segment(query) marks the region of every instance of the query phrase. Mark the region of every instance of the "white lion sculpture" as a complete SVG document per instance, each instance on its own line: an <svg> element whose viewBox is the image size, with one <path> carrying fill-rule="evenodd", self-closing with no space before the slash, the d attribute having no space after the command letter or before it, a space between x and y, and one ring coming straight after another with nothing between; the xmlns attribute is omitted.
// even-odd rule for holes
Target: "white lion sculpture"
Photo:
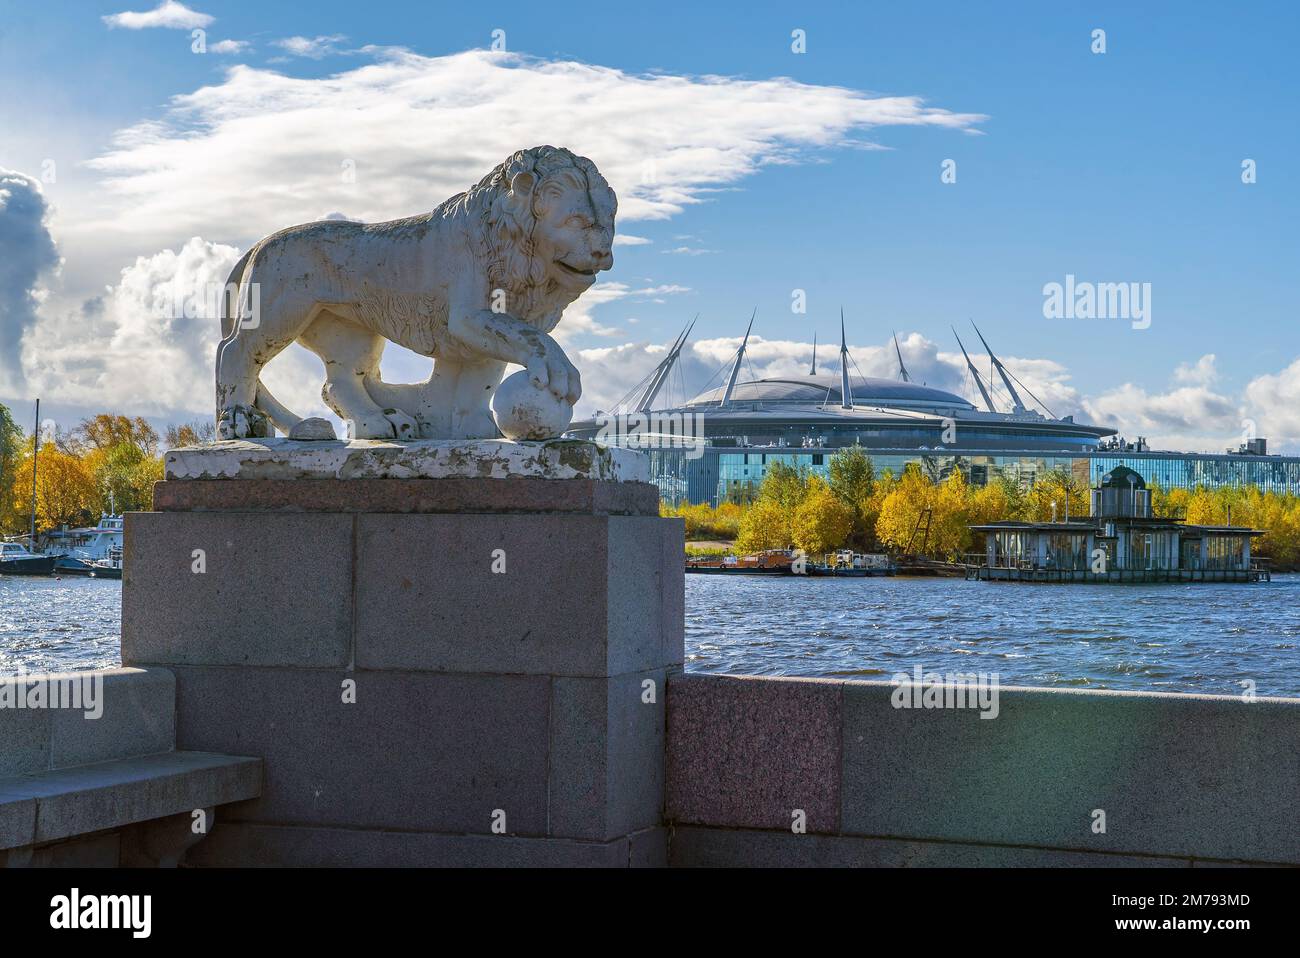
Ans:
<svg viewBox="0 0 1300 958"><path fill-rule="evenodd" d="M291 436L304 421L278 402L258 379L263 366L295 340L316 353L325 363L324 401L348 426L349 438L445 439L497 437L489 403L508 363L524 366L532 383L572 407L581 394L580 374L551 335L565 308L594 283L598 273L611 268L617 198L592 161L561 148L542 146L516 153L467 191L450 198L430 213L374 225L330 220L281 230L254 245L235 266L227 287L216 367L216 419L220 439L273 436L275 426ZM399 385L382 382L378 366L388 339L436 361L426 383Z"/></svg>

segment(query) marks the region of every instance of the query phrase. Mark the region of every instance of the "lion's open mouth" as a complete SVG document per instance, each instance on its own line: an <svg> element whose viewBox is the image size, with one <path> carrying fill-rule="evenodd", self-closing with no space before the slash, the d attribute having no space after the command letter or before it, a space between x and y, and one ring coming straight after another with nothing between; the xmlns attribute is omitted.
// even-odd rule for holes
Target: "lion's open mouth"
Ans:
<svg viewBox="0 0 1300 958"><path fill-rule="evenodd" d="M573 267L562 261L556 260L557 264L572 274L590 278L594 278L597 272L595 269L587 270L580 269Z"/></svg>

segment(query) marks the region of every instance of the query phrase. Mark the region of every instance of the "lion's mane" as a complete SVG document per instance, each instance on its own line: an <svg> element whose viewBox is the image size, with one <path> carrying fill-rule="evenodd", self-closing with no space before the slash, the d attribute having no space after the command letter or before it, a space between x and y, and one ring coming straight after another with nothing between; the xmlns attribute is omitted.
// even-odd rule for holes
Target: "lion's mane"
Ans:
<svg viewBox="0 0 1300 958"><path fill-rule="evenodd" d="M564 307L574 298L570 291L552 286L547 279L548 264L535 255L532 233L539 217L545 212L546 186L559 177L571 188L584 188L597 206L608 210L611 215L616 211L616 196L592 161L564 149L546 145L516 152L467 191L448 199L433 214L466 218L472 241L488 264L489 286L506 291L510 313L525 321L536 322ZM509 192L512 179L521 172L532 172L537 178L530 203L521 203Z"/></svg>

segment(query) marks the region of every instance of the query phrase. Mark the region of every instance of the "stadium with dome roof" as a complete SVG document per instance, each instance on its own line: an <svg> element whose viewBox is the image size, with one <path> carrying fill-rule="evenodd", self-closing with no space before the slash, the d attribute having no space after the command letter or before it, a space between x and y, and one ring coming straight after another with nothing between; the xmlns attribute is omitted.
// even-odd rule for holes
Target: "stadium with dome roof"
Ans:
<svg viewBox="0 0 1300 958"><path fill-rule="evenodd" d="M572 424L567 436L622 442L630 431L638 436L625 442L649 451L653 478L668 502L750 502L771 465L780 462L825 476L830 458L840 449L858 445L871 457L878 475L889 469L898 475L911 462L939 481L958 468L977 487L1001 475L1028 486L1041 474L1063 471L1088 488L1117 466L1127 466L1163 488L1255 484L1265 490L1300 492L1300 457L1267 456L1264 439L1221 454L1152 451L1142 437L1131 443L1117 438L1115 428L1055 417L994 354L976 328L990 362L989 376L982 376L957 338L982 406L953 393L911 381L896 343L898 379L850 375L855 366L846 344L842 318L838 373L817 373L816 352L808 375L740 380L752 322L737 351L725 367L724 382L678 405L656 404L690 334L690 326L680 335L662 362L611 410ZM611 434L608 424L617 420L643 422L642 428ZM682 434L699 442L681 442Z"/></svg>

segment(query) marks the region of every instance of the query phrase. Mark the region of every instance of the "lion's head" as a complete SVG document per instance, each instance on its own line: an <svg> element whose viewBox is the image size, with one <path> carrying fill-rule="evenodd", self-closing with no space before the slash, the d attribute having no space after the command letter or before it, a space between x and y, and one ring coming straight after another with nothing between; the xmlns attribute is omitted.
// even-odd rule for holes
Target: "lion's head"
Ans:
<svg viewBox="0 0 1300 958"><path fill-rule="evenodd" d="M617 197L592 161L562 148L541 146L515 153L466 194L467 206L477 212L480 250L487 259L489 285L506 291L509 312L521 319L537 322L562 310L595 282L598 273L611 268Z"/></svg>

